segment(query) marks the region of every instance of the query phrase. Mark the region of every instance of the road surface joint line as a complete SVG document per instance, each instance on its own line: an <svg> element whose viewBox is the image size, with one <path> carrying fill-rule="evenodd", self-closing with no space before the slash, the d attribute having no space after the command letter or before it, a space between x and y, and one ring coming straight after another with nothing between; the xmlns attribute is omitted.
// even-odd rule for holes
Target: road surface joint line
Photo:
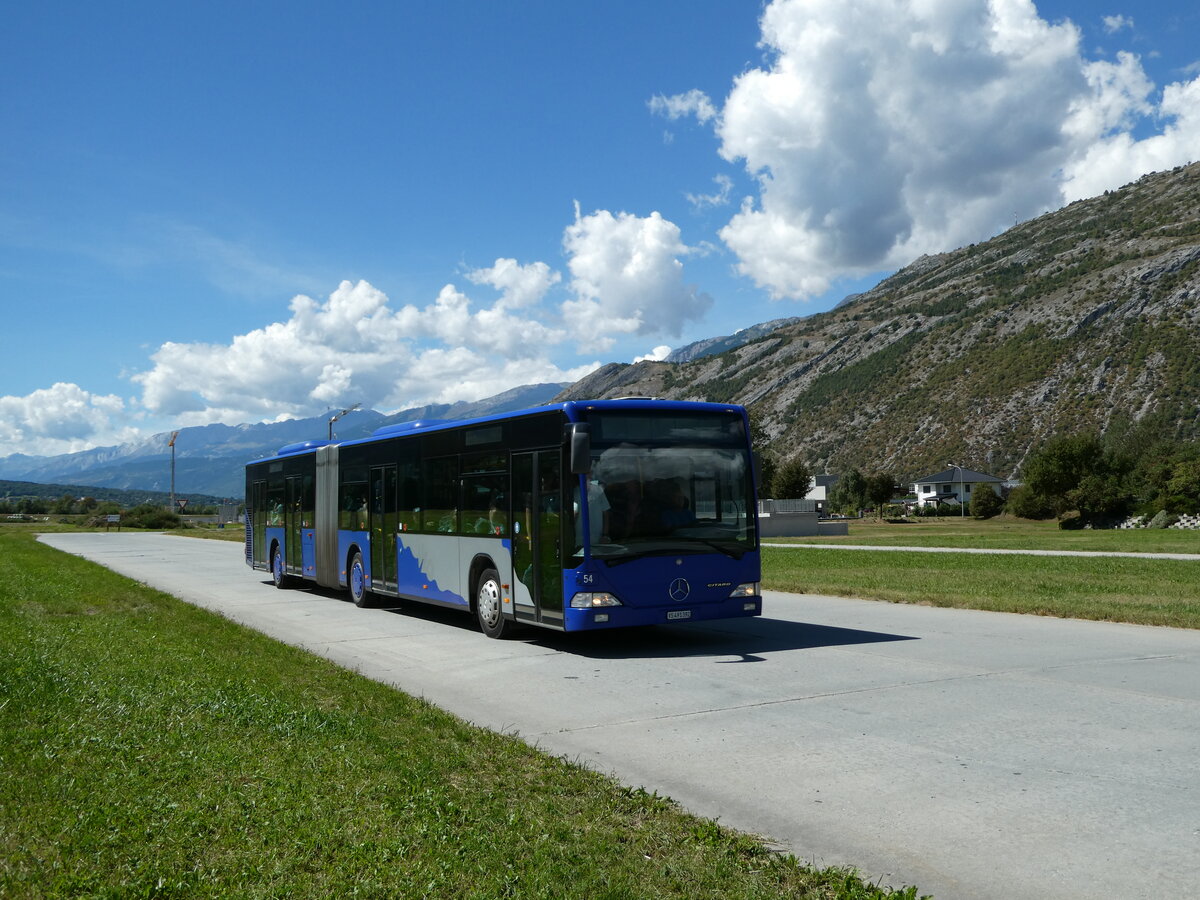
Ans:
<svg viewBox="0 0 1200 900"><path fill-rule="evenodd" d="M576 733L651 722L700 717L714 714L826 699L843 696L878 693L905 688L951 682L974 678L983 678L1011 674L1006 672L978 672L931 679L916 680L851 690L836 691L750 703L711 708L607 722L541 732L546 735Z"/></svg>

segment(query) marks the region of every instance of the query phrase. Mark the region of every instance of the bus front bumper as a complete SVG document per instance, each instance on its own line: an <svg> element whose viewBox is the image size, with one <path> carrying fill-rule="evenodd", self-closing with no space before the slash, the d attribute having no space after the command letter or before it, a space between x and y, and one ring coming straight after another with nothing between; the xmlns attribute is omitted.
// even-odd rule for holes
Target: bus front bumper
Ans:
<svg viewBox="0 0 1200 900"><path fill-rule="evenodd" d="M685 603L667 606L633 606L625 605L590 608L567 608L565 612L564 631L578 631L639 626L671 624L757 616L762 614L762 595L756 595L690 605Z"/></svg>

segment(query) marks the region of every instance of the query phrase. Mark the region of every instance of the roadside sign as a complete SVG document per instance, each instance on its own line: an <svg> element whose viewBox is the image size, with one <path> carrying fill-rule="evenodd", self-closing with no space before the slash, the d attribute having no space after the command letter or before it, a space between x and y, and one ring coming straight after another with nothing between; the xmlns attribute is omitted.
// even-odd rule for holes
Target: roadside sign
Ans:
<svg viewBox="0 0 1200 900"><path fill-rule="evenodd" d="M188 503L188 499L182 498L177 498L176 502L181 512L185 509Z"/></svg>

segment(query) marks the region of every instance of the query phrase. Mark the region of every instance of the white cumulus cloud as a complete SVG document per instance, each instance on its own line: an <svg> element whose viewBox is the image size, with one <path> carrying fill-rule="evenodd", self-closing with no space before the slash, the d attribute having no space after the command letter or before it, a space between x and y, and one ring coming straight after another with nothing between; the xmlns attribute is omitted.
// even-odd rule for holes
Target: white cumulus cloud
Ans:
<svg viewBox="0 0 1200 900"><path fill-rule="evenodd" d="M613 335L624 334L679 336L686 321L699 320L712 305L712 297L685 283L681 258L695 251L683 243L679 228L656 211L645 217L599 210L583 217L576 208L576 221L564 231L564 245L572 278L570 286L576 298L563 303L563 318L580 344L603 350L613 345Z"/></svg>
<svg viewBox="0 0 1200 900"><path fill-rule="evenodd" d="M699 211L704 209L727 205L730 201L731 194L733 189L733 181L728 175L715 175L713 180L719 190L711 194L700 194L686 193L685 197L695 210Z"/></svg>
<svg viewBox="0 0 1200 900"><path fill-rule="evenodd" d="M153 415L177 417L186 422L237 422L317 414L328 407L353 402L380 409L485 397L527 382L576 380L598 364L594 362L564 369L550 361L547 350L565 339L566 332L511 312L534 300L534 282L552 280L537 266L523 275L506 260L498 260L487 283L499 283L503 297L492 306L475 309L469 297L447 284L430 305L393 307L386 294L365 281L343 282L323 302L301 294L290 302L291 317L235 337L227 344L165 343L151 356L153 367L132 377L142 388L141 404Z"/></svg>
<svg viewBox="0 0 1200 900"><path fill-rule="evenodd" d="M490 285L503 293L498 305L511 309L528 307L540 302L551 288L561 281L561 275L542 261L523 266L514 259L503 258L496 260L492 267L473 270L466 275L473 283Z"/></svg>
<svg viewBox="0 0 1200 900"><path fill-rule="evenodd" d="M671 352L672 348L666 345L661 345L656 347L647 354L638 356L633 359L633 363L645 361L661 361L666 359Z"/></svg>
<svg viewBox="0 0 1200 900"><path fill-rule="evenodd" d="M482 302L448 283L426 305L394 304L384 292L366 281L344 281L324 299L301 294L291 299L286 316L223 342L165 342L153 352L145 369L130 376L141 395L125 403L120 397L92 395L75 385L61 384L20 397L0 397L0 455L17 451L52 455L137 438L141 432L123 421L158 429L219 422L231 424L309 416L352 403L387 411L429 403L481 399L527 383L576 381L601 365L591 354L611 348L620 336L678 335L684 322L700 318L713 301L683 279L683 258L709 250L685 246L678 227L655 212L646 217L600 210L582 217L577 207L575 220L563 230L563 245L571 281L542 261L524 264L508 257L463 273L468 282L497 294ZM589 355L581 359L572 344L585 348Z"/></svg>
<svg viewBox="0 0 1200 900"><path fill-rule="evenodd" d="M1011 224L1081 195L1120 185L1147 171L1191 161L1197 154L1197 82L1167 86L1159 104L1136 56L1121 53L1115 62L1089 61L1082 55L1079 29L1069 21L1047 23L1030 0L773 0L762 13L761 28L768 64L738 74L724 103L712 118L724 159L743 164L758 186L719 234L738 259L738 270L776 297L801 298L826 291L837 278L856 277L905 264L923 252L940 251L989 237ZM651 108L674 117L702 107L686 94L651 102ZM1156 118L1167 122L1159 136L1137 140L1130 133L1135 123Z"/></svg>
<svg viewBox="0 0 1200 900"><path fill-rule="evenodd" d="M652 112L666 116L670 121L689 116L695 116L700 123L705 123L716 117L717 109L709 97L703 92L697 89L693 89L685 93L668 96L660 94L651 98L648 105Z"/></svg>
<svg viewBox="0 0 1200 900"><path fill-rule="evenodd" d="M126 404L119 396L94 394L73 383L57 382L49 388L36 390L25 396L0 396L0 457L19 452L31 455L54 455L84 450L101 443L117 443L133 436L137 432L126 421Z"/></svg>
<svg viewBox="0 0 1200 900"><path fill-rule="evenodd" d="M1125 29L1132 29L1134 26L1134 19L1123 15L1109 15L1101 17L1105 31L1109 34L1113 34Z"/></svg>
<svg viewBox="0 0 1200 900"><path fill-rule="evenodd" d="M1155 107L1147 106L1164 124L1161 132L1138 140L1128 130L1111 130L1092 142L1065 166L1062 193L1063 199L1069 201L1094 196L1127 183L1148 172L1164 170L1200 158L1200 76L1188 82L1177 82L1164 87L1161 102ZM1118 83L1110 90L1119 91L1124 88Z"/></svg>

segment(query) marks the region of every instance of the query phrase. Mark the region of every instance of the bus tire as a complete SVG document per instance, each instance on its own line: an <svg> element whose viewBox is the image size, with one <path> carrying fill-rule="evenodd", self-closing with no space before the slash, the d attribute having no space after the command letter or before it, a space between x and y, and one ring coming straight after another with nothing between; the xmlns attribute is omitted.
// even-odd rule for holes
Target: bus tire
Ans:
<svg viewBox="0 0 1200 900"><path fill-rule="evenodd" d="M272 581L276 587L282 589L289 586L289 579L286 573L283 557L282 550L279 544L275 544L272 550L271 563L271 569Z"/></svg>
<svg viewBox="0 0 1200 900"><path fill-rule="evenodd" d="M355 605L361 608L369 608L372 604L372 596L367 587L365 569L361 553L356 551L352 556L347 571L347 580L351 598Z"/></svg>
<svg viewBox="0 0 1200 900"><path fill-rule="evenodd" d="M481 572L476 583L475 596L475 612L478 623L485 636L497 639L502 638L510 629L510 622L503 617L502 598L502 589L497 571L491 567Z"/></svg>

